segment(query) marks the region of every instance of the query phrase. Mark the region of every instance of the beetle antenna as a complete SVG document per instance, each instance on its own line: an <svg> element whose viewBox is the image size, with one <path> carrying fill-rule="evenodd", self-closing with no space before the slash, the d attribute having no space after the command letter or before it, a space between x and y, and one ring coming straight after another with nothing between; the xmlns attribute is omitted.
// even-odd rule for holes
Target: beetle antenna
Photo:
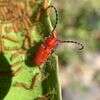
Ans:
<svg viewBox="0 0 100 100"><path fill-rule="evenodd" d="M49 6L45 9L48 10L49 8L53 8L55 12L56 16L56 21L54 26L51 32L49 33L53 34L53 32L54 32L58 22L58 12L56 8L52 5Z"/></svg>
<svg viewBox="0 0 100 100"><path fill-rule="evenodd" d="M83 44L76 41L68 40L65 41L57 40L61 43L68 43L77 44L78 46L82 46L77 50L81 50L84 49L84 45Z"/></svg>

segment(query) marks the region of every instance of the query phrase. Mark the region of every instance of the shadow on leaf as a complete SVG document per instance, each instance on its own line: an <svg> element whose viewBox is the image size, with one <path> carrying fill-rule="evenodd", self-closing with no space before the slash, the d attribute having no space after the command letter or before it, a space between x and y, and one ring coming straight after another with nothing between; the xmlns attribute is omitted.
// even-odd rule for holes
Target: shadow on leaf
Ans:
<svg viewBox="0 0 100 100"><path fill-rule="evenodd" d="M4 98L7 94L10 88L12 80L12 74L11 67L9 63L5 57L3 53L0 53L0 100L4 100Z"/></svg>

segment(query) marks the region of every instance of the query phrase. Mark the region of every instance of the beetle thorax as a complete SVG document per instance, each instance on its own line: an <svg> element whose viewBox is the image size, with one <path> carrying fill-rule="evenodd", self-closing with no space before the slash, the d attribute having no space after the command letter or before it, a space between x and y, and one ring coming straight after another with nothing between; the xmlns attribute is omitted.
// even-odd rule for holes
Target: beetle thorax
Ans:
<svg viewBox="0 0 100 100"><path fill-rule="evenodd" d="M50 48L54 48L58 43L58 42L57 38L56 38L52 36L48 37L45 41L45 45L46 45Z"/></svg>

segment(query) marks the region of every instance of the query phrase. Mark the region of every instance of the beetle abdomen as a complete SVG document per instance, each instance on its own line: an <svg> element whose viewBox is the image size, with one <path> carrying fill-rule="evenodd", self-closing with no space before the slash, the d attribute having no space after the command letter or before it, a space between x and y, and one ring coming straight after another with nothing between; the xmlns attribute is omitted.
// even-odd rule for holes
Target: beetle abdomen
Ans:
<svg viewBox="0 0 100 100"><path fill-rule="evenodd" d="M34 62L36 65L40 65L46 61L51 53L52 53L54 48L57 46L58 42L59 41L55 38L51 36L47 38L44 42L38 49L36 53L34 58Z"/></svg>

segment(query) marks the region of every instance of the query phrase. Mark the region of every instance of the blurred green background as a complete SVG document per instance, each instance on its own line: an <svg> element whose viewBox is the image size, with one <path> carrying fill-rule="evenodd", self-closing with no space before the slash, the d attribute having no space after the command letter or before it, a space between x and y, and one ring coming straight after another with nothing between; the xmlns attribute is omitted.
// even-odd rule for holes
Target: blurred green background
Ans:
<svg viewBox="0 0 100 100"><path fill-rule="evenodd" d="M73 40L80 41L84 46L85 47L84 50L80 51L78 51L72 50L66 47L67 48L58 48L57 53L59 58L60 72L60 79L62 87L62 90L63 100L100 100L100 56L100 0L56 0L52 3L57 7L59 14L59 20L58 25L56 30L57 30L59 39L64 40Z"/></svg>

